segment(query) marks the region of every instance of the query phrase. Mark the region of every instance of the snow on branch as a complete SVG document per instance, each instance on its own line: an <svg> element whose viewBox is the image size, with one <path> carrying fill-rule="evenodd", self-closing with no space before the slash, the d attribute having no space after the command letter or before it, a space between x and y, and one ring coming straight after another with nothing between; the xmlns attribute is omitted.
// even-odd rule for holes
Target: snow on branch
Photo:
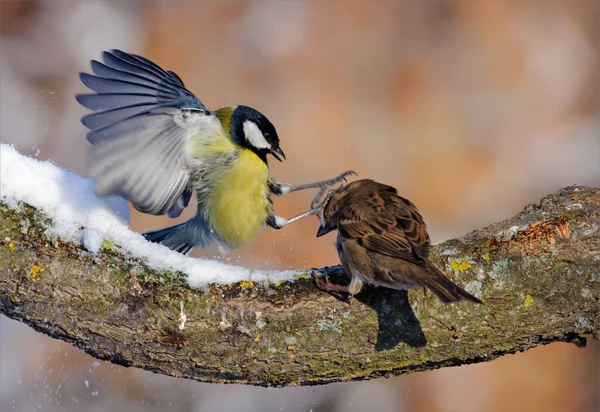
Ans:
<svg viewBox="0 0 600 412"><path fill-rule="evenodd" d="M57 167L49 161L41 162L18 153L12 146L0 143L0 190L2 201L11 207L21 201L35 207L54 223L47 230L58 238L81 246L93 253L99 252L103 245L109 244L121 251L126 256L143 260L150 269L178 271L185 274L191 286L199 287L212 283L228 284L245 280L252 281L270 280L274 282L293 279L293 272L280 272L256 271L211 260L196 259L185 256L159 245L148 242L138 233L131 231L129 227L129 210L126 201L118 197L98 198L93 191L93 181Z"/></svg>
<svg viewBox="0 0 600 412"><path fill-rule="evenodd" d="M264 272L180 255L150 243L129 229L127 206L121 199L96 199L90 181L50 164L25 157L8 145L0 145L0 312L55 338L67 341L100 359L174 376L210 382L233 382L267 386L314 384L379 377L483 361L555 341L569 341L584 346L587 333L599 338L600 321L600 188L568 187L542 199L539 205L530 205L513 218L434 246L431 260L454 280L484 301L485 305L460 304L445 305L420 290L405 292L369 287L348 304L316 289L306 271ZM344 281L339 267L323 268L333 280Z"/></svg>

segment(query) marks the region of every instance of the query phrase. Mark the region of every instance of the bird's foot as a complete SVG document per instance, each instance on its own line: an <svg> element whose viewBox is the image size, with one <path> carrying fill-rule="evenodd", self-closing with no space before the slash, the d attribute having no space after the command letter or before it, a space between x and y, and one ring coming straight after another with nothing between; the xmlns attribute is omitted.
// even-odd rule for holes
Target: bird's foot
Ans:
<svg viewBox="0 0 600 412"><path fill-rule="evenodd" d="M356 172L352 170L350 170L344 172L338 176L334 178L321 182L321 186L319 187L329 187L334 185L343 181L347 182L346 176L347 177L352 175L357 176Z"/></svg>
<svg viewBox="0 0 600 412"><path fill-rule="evenodd" d="M347 177L352 175L357 176L356 172L352 170L344 172L338 176L334 178L328 180L322 181L317 183L317 185L320 189L316 195L311 203L311 208L314 208L327 189L332 186L343 181L343 182L347 182Z"/></svg>
<svg viewBox="0 0 600 412"><path fill-rule="evenodd" d="M335 297L339 300L349 303L349 299L350 295L349 291L348 286L341 285L332 283L329 279L328 275L320 276L317 271L313 270L312 275L314 281L317 288L330 294Z"/></svg>

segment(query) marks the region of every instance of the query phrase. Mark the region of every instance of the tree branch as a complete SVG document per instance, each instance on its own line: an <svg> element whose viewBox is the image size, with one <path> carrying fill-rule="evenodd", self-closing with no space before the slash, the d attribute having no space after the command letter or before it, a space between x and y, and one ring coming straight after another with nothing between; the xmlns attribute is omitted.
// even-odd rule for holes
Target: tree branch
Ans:
<svg viewBox="0 0 600 412"><path fill-rule="evenodd" d="M600 326L600 188L568 187L544 198L539 205L530 205L513 218L435 246L431 260L450 275L452 279L486 301L484 306L465 303L443 305L433 296L425 297L421 290L403 292L384 289L367 289L348 305L316 289L306 272L299 270L296 283L256 284L245 282L225 286L209 285L204 291L188 287L182 274L153 271L120 255L109 243L95 256L72 244L65 244L44 233L49 222L32 207L24 205L14 210L0 203L0 312L56 339L67 341L97 358L169 375L209 382L232 382L266 386L305 385L372 378L484 361L555 341L568 341L585 346L584 333L598 338ZM341 278L339 267L320 269ZM181 320L181 304L188 320Z"/></svg>

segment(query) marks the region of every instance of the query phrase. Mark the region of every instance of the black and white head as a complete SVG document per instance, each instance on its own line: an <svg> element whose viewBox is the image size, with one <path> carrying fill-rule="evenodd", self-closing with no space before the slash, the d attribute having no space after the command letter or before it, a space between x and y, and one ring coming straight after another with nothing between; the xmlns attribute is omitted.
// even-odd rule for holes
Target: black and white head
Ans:
<svg viewBox="0 0 600 412"><path fill-rule="evenodd" d="M278 160L285 159L285 155L279 145L279 139L275 127L263 114L252 108L245 106L237 106L232 114L231 123L231 133L234 140L239 144L253 151L262 159L266 162L266 155L270 154Z"/></svg>

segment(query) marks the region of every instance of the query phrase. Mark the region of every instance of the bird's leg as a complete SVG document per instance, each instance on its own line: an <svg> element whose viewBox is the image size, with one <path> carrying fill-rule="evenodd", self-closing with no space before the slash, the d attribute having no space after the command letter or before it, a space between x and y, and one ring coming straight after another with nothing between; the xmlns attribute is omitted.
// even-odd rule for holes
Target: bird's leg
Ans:
<svg viewBox="0 0 600 412"><path fill-rule="evenodd" d="M307 217L318 213L320 211L312 209L308 211L288 219L280 216L271 214L267 218L266 222L269 227L276 229L281 229L292 223Z"/></svg>
<svg viewBox="0 0 600 412"><path fill-rule="evenodd" d="M349 302L349 297L351 294L348 286L341 285L332 283L329 279L328 275L320 276L317 271L313 270L312 275L314 281L317 288L321 290L329 293L338 299L342 301Z"/></svg>
<svg viewBox="0 0 600 412"><path fill-rule="evenodd" d="M319 188L320 190L311 203L311 207L314 207L327 188L343 181L346 182L346 177L352 175L358 175L353 171L347 171L334 178L327 180L295 186L287 183L279 182L275 179L271 178L268 183L271 192L276 195L283 196L296 191L314 188Z"/></svg>
<svg viewBox="0 0 600 412"><path fill-rule="evenodd" d="M323 224L322 217L320 212L331 197L334 193L334 191L330 190L324 200L306 212L300 214L291 218L286 218L279 216L271 214L267 217L266 224L275 229L281 229L292 223L312 215L317 215L321 224Z"/></svg>

